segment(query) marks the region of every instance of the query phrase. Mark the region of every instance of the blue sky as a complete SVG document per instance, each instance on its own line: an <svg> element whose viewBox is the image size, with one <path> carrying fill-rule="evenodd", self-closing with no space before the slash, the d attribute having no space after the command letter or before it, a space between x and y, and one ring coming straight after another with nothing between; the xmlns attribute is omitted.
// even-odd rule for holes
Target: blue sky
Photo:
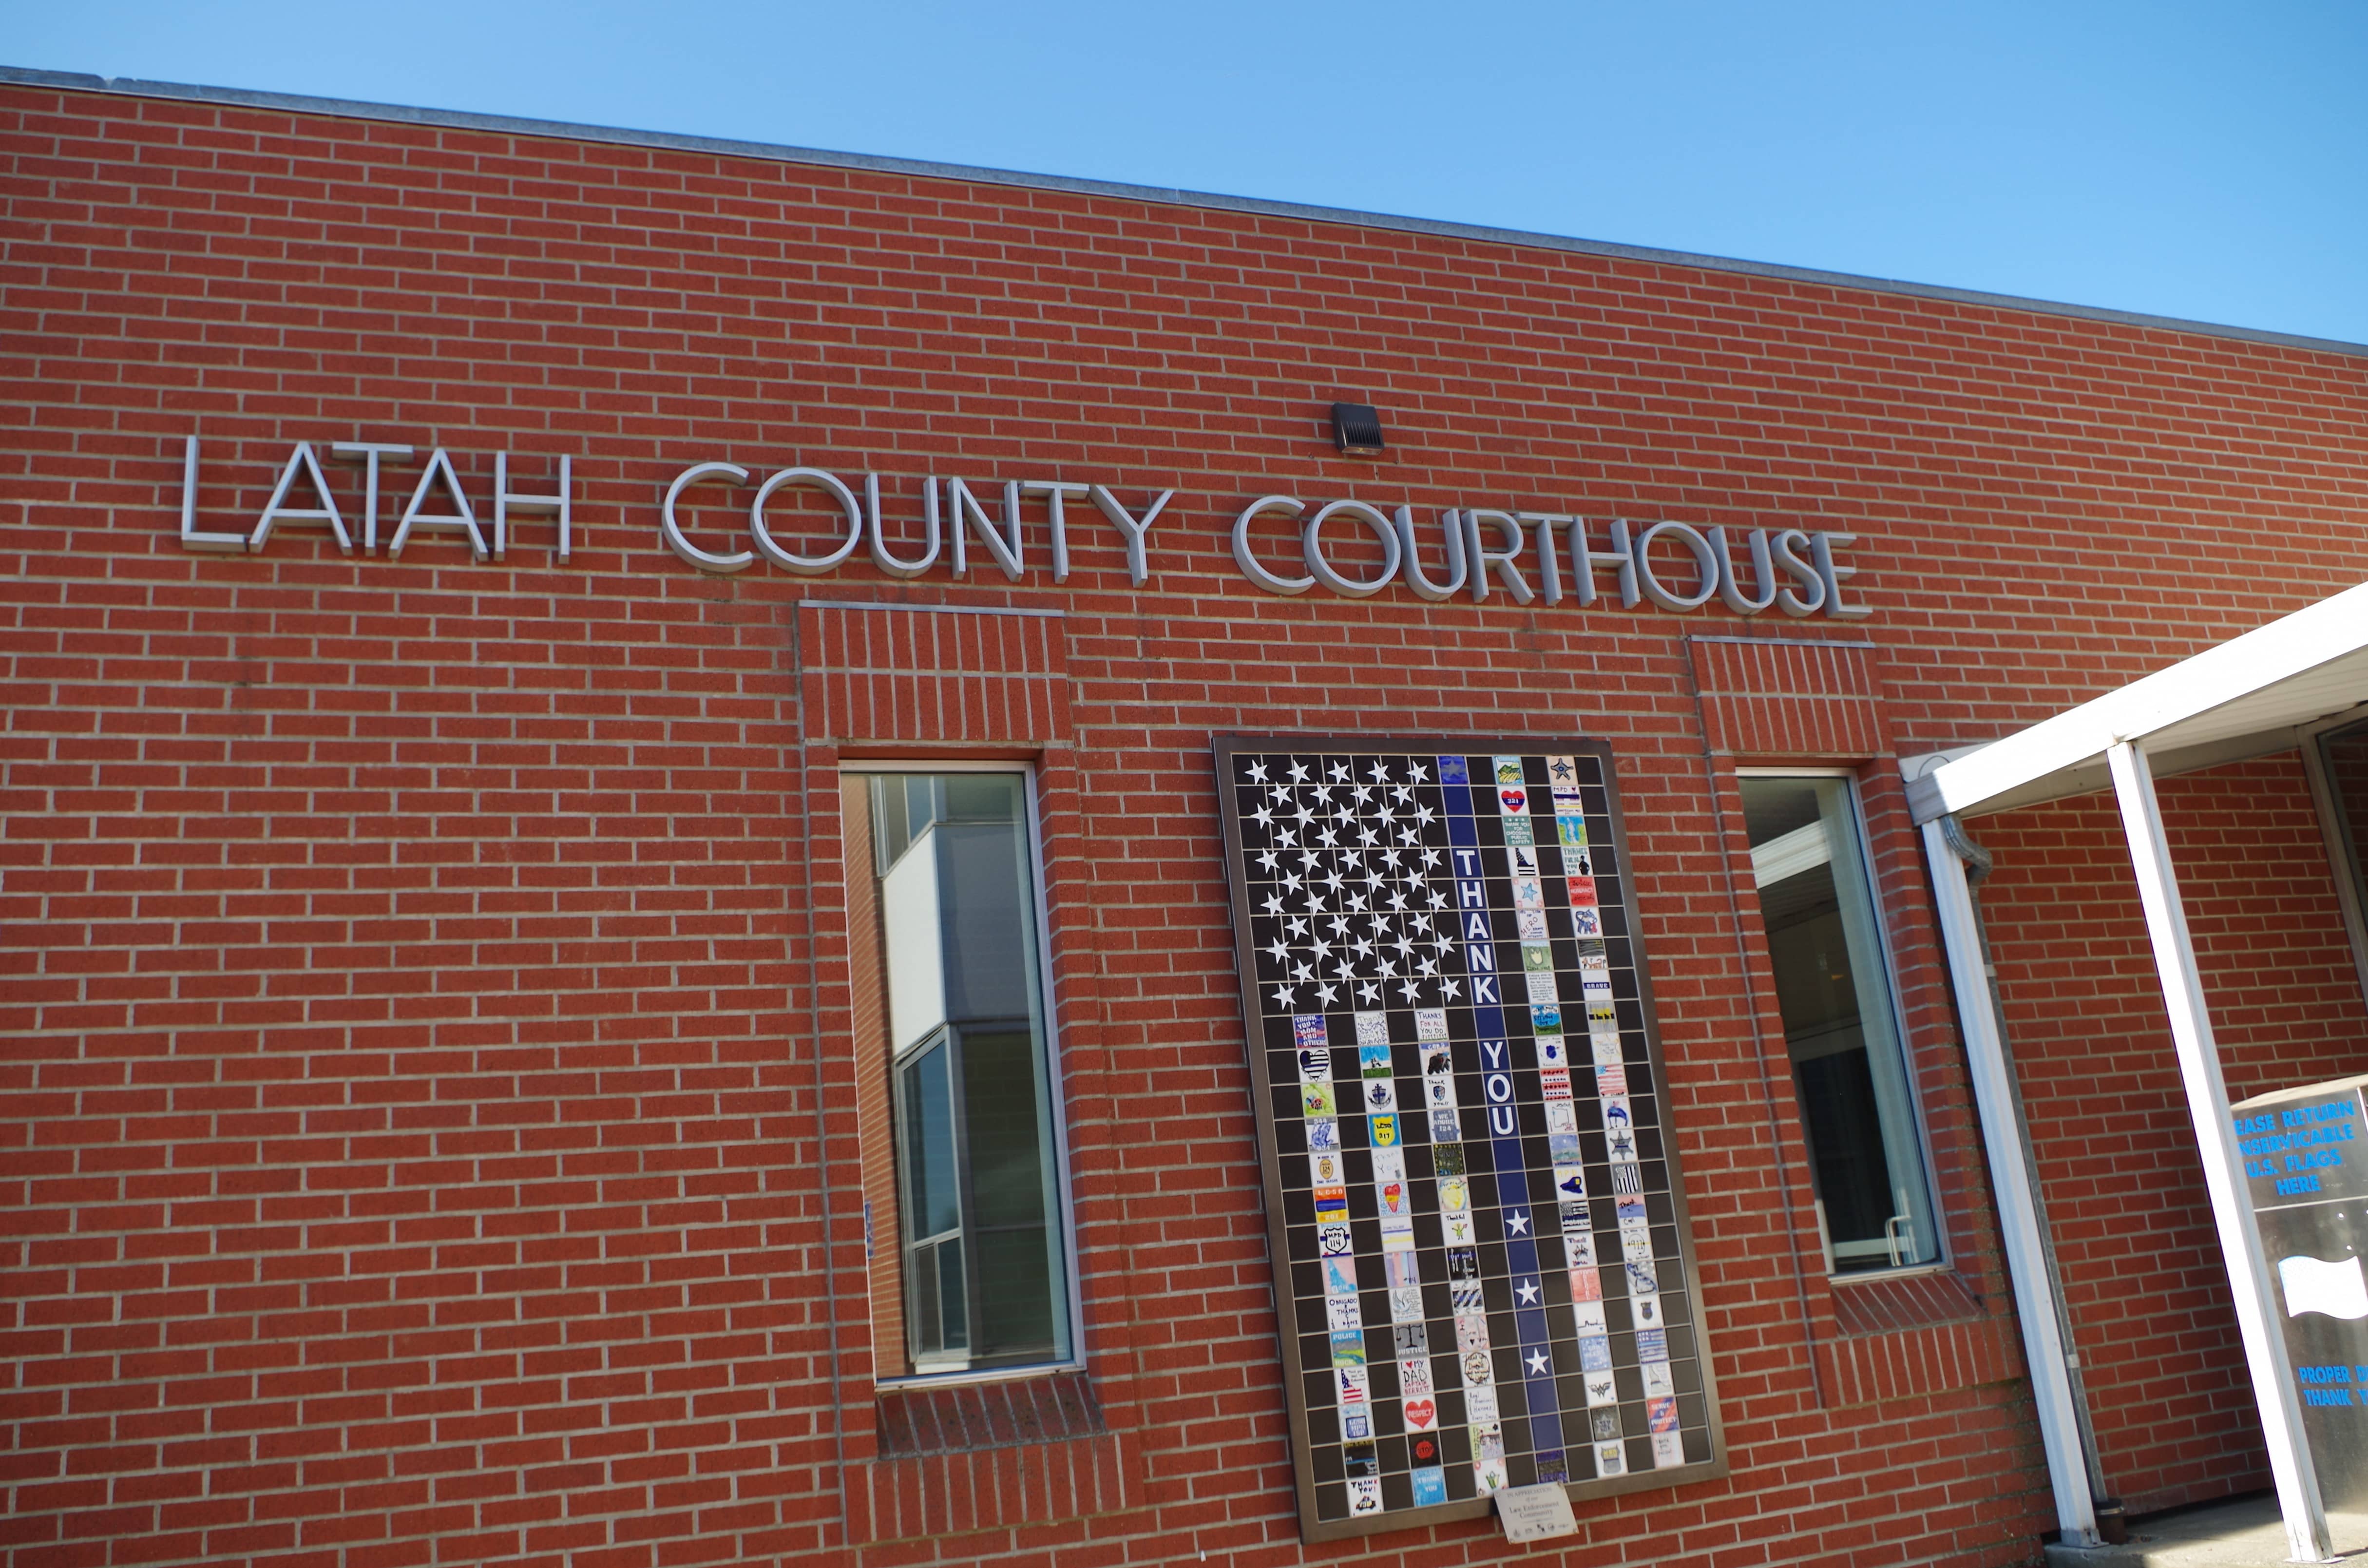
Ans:
<svg viewBox="0 0 2368 1568"><path fill-rule="evenodd" d="M1704 3L1256 6L670 3L312 5L16 0L0 17L0 63L663 130L1176 187L1476 222L2003 292L2368 342L2368 8L2354 0L2037 4Z"/></svg>

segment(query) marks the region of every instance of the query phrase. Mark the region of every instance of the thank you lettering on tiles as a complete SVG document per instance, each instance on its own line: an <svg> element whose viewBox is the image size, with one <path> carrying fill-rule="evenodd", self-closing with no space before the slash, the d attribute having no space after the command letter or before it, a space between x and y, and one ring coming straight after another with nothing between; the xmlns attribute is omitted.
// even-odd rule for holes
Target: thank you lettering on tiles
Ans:
<svg viewBox="0 0 2368 1568"><path fill-rule="evenodd" d="M1739 528L1485 506L1449 506L1419 518L1415 506L1277 494L1216 502L1210 512L1230 518L1230 553L1245 580L1267 593L1363 598L1399 590L1421 601L1634 607L1856 619L1872 613L1846 586L1858 570L1842 560L1857 535L1784 525ZM718 458L685 466L654 496L649 518L658 540L684 564L712 576L770 569L804 576L828 574L860 558L894 579L996 574L1008 581L1068 580L1075 549L1087 536L1121 552L1133 587L1152 579L1155 524L1172 527L1188 509L1176 492L1087 480L902 478L795 465L764 472ZM504 562L528 519L558 562L570 562L580 540L573 504L577 468L573 457L493 453L491 488L472 495L446 448L359 441L296 442L280 460L262 510L233 530L201 525L198 505L201 447L194 435L184 441L179 541L195 553L262 554L279 533L326 535L343 553L396 558L426 540L466 546L475 561ZM722 536L692 529L690 508L723 502L746 518ZM1296 547L1259 543L1258 532L1297 535Z"/></svg>

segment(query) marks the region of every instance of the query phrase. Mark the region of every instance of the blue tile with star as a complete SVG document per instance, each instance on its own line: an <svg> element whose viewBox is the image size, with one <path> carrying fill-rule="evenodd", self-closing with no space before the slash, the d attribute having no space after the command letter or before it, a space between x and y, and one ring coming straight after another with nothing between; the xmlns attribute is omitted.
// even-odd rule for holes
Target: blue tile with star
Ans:
<svg viewBox="0 0 2368 1568"><path fill-rule="evenodd" d="M1292 1399L1304 1532L1313 1540L1483 1512L1504 1488L1563 1483L1576 1494L1680 1482L1724 1469L1684 1209L1619 824L1609 747L1593 742L1372 749L1370 741L1241 741L1216 746L1245 1008L1258 1077L1279 1304Z"/></svg>

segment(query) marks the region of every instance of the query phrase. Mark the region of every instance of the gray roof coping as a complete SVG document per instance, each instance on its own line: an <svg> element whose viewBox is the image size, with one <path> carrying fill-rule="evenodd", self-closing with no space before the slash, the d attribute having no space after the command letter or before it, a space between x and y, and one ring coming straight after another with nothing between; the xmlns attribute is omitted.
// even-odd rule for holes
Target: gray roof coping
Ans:
<svg viewBox="0 0 2368 1568"><path fill-rule="evenodd" d="M118 78L0 64L0 82L136 97L209 103L338 118L436 126L521 136L609 143L1038 189L1430 235L1734 274L2202 335L2368 358L2365 344L1956 288L1503 228L1261 199L686 134L330 98L259 90Z"/></svg>

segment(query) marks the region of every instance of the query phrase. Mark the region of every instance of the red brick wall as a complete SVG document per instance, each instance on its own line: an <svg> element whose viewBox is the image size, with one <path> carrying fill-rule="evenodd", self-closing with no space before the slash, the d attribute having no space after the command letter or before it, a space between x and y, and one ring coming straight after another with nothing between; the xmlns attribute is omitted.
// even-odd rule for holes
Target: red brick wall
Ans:
<svg viewBox="0 0 2368 1568"><path fill-rule="evenodd" d="M2135 1510L2170 1506L2270 1483L2187 1108L2117 813L2108 795L2002 814L1972 824L1997 864L1981 894L2107 1479ZM2368 1020L2301 759L2293 753L2161 780L2157 787L2231 1099L2368 1070Z"/></svg>
<svg viewBox="0 0 2368 1568"><path fill-rule="evenodd" d="M1300 1561L1206 748L1216 731L1590 732L1618 747L1735 1470L1726 1480L1585 1505L1575 1561L2021 1562L2052 1515L2006 1323L1962 1084L1898 790L1870 755L1868 799L1958 1267L1950 1291L1839 1309L1804 1259L1807 1190L1757 939L1735 922L1740 821L1689 681L1688 630L1874 640L1890 752L1984 739L2359 578L2363 363L2341 356L1459 238L759 159L21 87L0 90L7 199L0 557L0 925L5 925L6 1509L12 1562L530 1562ZM1108 1430L1033 1453L877 1458L833 773L842 761L953 747L1038 759L1092 1385ZM1269 490L1851 530L1871 619L1842 627L1561 606L1268 598L1240 579L1224 539L1232 509ZM1090 480L1179 497L1152 531L1153 582L1131 592L1113 535L1080 506L1073 578L696 575L658 544L655 499L688 462L879 470L906 516L920 474ZM294 440L447 445L482 507L495 451L575 458L580 550L560 567L537 520L498 565L441 539L371 562L285 529L260 558L186 555L174 540L182 437L204 437L199 527L248 527ZM1060 645L1029 644L992 692L970 645L927 682L810 652L803 596L1064 610ZM1383 1536L1308 1554L1395 1564L1513 1555L1481 1523ZM2181 1494L2241 1478L2239 1417L2203 1397ZM1324 404L1356 392L1384 409L1392 456L1376 466L1329 450ZM2269 540L2241 578L2208 564L2228 540ZM690 509L711 544L734 519L716 489ZM2208 1382L2216 1348L2160 1354Z"/></svg>

